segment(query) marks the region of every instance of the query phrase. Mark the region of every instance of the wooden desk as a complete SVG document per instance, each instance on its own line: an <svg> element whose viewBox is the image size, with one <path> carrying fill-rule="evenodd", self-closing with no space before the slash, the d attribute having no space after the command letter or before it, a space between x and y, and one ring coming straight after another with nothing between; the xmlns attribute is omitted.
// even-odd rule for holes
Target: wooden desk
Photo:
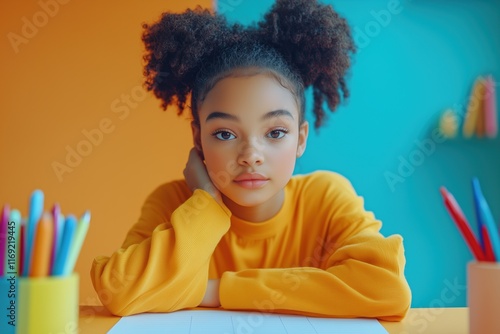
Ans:
<svg viewBox="0 0 500 334"><path fill-rule="evenodd" d="M406 318L400 322L381 322L390 334L464 334L468 333L468 313L467 308L417 308L410 310ZM81 306L79 321L80 334L96 334L105 333L110 330L113 326L121 318L112 315L101 306Z"/></svg>

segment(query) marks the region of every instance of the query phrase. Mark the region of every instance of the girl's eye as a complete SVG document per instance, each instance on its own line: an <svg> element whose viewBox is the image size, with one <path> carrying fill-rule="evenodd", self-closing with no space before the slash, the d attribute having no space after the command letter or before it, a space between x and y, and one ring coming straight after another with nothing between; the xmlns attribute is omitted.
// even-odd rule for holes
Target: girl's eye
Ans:
<svg viewBox="0 0 500 334"><path fill-rule="evenodd" d="M280 139L285 136L288 131L285 129L276 129L274 130L273 130L268 133L268 137L274 139Z"/></svg>
<svg viewBox="0 0 500 334"><path fill-rule="evenodd" d="M216 131L213 135L214 136L218 139L224 141L230 140L235 138L235 137L232 133L228 131L223 131L224 130L220 131Z"/></svg>

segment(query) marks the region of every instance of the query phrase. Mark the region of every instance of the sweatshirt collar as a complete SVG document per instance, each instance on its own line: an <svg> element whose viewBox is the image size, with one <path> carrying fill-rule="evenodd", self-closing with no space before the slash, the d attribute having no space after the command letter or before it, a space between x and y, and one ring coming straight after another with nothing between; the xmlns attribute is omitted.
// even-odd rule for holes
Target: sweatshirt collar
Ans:
<svg viewBox="0 0 500 334"><path fill-rule="evenodd" d="M230 231L236 234L243 239L252 239L254 240L270 238L278 234L289 223L288 221L287 213L290 213L293 209L291 206L291 193L289 187L290 181L284 189L284 198L283 203L279 211L270 219L260 222L251 222L241 219L233 214L231 217L231 226Z"/></svg>

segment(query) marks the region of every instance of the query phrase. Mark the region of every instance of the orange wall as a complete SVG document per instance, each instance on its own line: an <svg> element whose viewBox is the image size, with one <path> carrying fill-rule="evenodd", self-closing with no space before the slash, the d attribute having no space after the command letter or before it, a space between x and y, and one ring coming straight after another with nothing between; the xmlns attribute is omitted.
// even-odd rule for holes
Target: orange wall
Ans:
<svg viewBox="0 0 500 334"><path fill-rule="evenodd" d="M109 255L121 244L127 230L136 220L145 197L158 185L169 180L181 177L191 142L189 123L186 119L177 117L175 111L163 112L159 107L159 101L142 88L142 64L141 23L155 21L164 10L182 11L198 4L208 7L213 4L208 0L185 0L181 2L153 0L111 1L25 0L10 2L3 1L0 7L0 77L0 205L7 202L27 216L29 195L36 188L44 190L47 210L56 202L60 202L63 213L81 215L86 208L92 211L91 227L76 267L81 279L81 304L98 304L97 296L92 287L89 274L92 259L98 255ZM79 160L74 157L68 161L68 149L87 154ZM94 143L90 144L84 133L94 133ZM41 4L53 4L45 9L52 15L45 15ZM54 167L66 166L66 171L56 173ZM17 38L18 45L14 46L9 38Z"/></svg>

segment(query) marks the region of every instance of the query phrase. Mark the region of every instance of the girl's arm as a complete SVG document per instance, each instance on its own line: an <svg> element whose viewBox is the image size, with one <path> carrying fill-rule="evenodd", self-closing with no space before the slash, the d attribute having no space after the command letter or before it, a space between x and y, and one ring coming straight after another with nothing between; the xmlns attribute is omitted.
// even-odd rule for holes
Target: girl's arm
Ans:
<svg viewBox="0 0 500 334"><path fill-rule="evenodd" d="M220 281L219 279L209 279L208 282L206 291L202 301L199 306L202 307L219 307L220 305L219 293Z"/></svg>
<svg viewBox="0 0 500 334"><path fill-rule="evenodd" d="M159 189L150 196L144 206L140 221L129 233L122 247L110 256L100 256L94 260L91 271L91 276L94 287L103 305L114 314L122 316L145 312L168 312L184 308L198 306L204 297L208 278L208 267L211 255L222 236L226 233L230 226L228 213L206 191L198 190L174 211L169 219L161 218L161 203L168 199L163 196L166 187ZM148 225L158 224L155 229L148 236Z"/></svg>
<svg viewBox="0 0 500 334"><path fill-rule="evenodd" d="M266 312L279 312L317 316L336 317L370 317L390 321L399 321L404 317L410 306L411 294L403 273L404 259L401 238L394 236L386 239L366 233L349 239L347 243L330 256L327 269L308 267L302 267L279 269L253 269L236 272L225 272L221 278L220 291L220 302L223 307L229 309L249 309Z"/></svg>
<svg viewBox="0 0 500 334"><path fill-rule="evenodd" d="M401 236L384 237L379 232L381 224L371 213L364 210L362 199L356 195L347 180L331 174L321 176L304 194L308 202L302 204L297 201L297 205L303 205L303 209L309 211L302 218L302 232L308 240L323 240L324 244L315 250L301 256L300 262L303 267L267 269L253 269L236 272L226 272L222 275L220 283L220 300L222 307L229 309L250 309L268 312L275 311L289 313L333 317L371 317L391 321L403 319L410 306L411 293L404 275L405 258ZM306 243L298 241L284 246L291 252L304 247ZM329 226L324 234L313 232L316 224ZM332 184L325 191L325 184Z"/></svg>
<svg viewBox="0 0 500 334"><path fill-rule="evenodd" d="M121 248L109 257L105 256L97 257L92 265L91 274L92 281L102 303L114 314L122 316L145 312L168 312L190 307L194 307L207 302L206 294L209 262L215 247L230 226L230 212L222 203L219 192L212 184L206 172L204 165L197 152L192 149L184 173L186 182L178 181L163 185L150 195L144 204L139 222L130 230ZM213 284L207 284L210 292Z"/></svg>

